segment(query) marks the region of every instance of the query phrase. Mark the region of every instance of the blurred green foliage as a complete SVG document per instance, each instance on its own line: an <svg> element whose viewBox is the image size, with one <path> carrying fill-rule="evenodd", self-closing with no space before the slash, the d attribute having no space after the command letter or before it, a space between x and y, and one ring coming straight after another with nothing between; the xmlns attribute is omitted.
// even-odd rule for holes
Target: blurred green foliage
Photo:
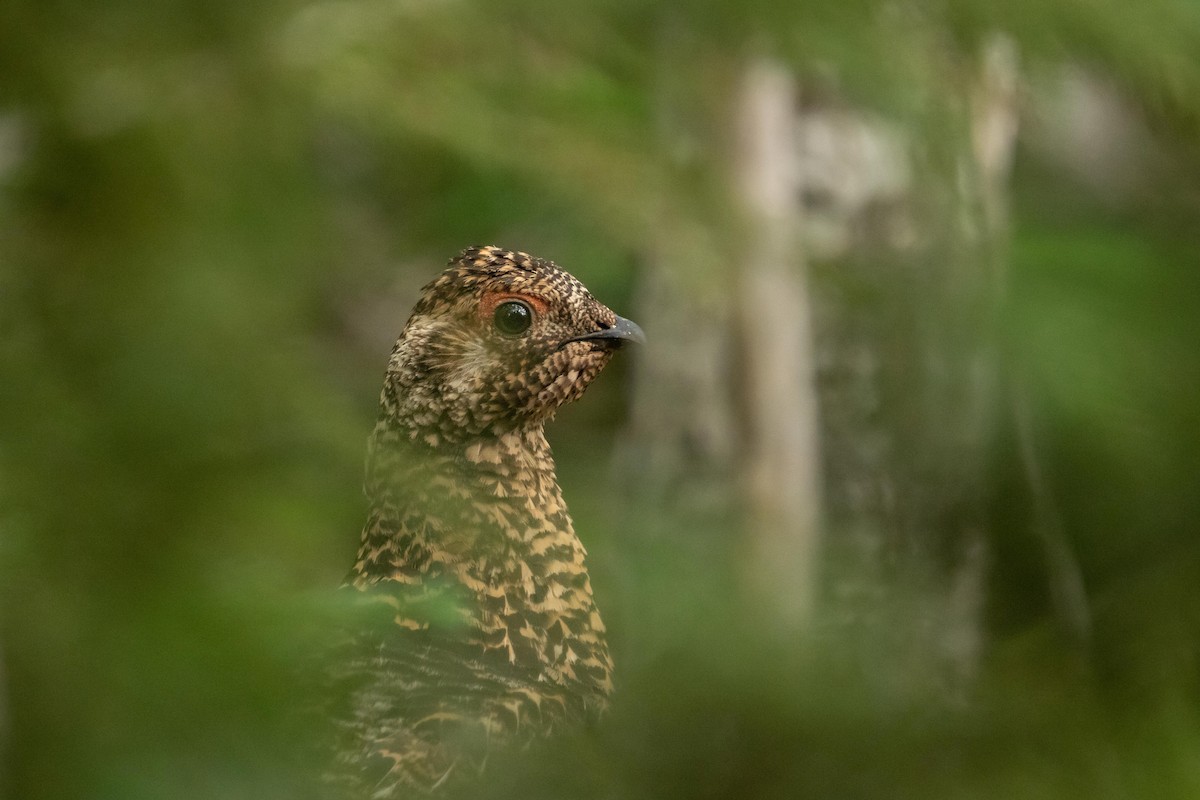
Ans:
<svg viewBox="0 0 1200 800"><path fill-rule="evenodd" d="M1194 797L1200 794L1200 537L1200 365L1195 346L1200 277L1200 6L1180 0L1074 2L596 3L515 2L15 3L0 6L0 739L0 789L12 798L293 797L287 726L295 665L314 647L306 623L349 565L361 521L360 464L387 350L419 285L461 246L494 242L554 257L620 311L634 295L634 264L665 205L717 226L714 142L698 141L695 181L678 193L663 178L660 107L682 86L685 114L719 116L723 72L753 48L836 69L848 100L896 118L917 138L937 136L961 81L948 54L969 51L992 30L1010 31L1035 70L1079 61L1111 78L1148 121L1161 155L1137 192L1117 199L1068 175L1046 155L1022 149L1013 183L1014 229L1008 297L1000 325L1008 357L1030 381L1050 481L1094 603L1095 639L1083 654L1055 628L1014 445L1000 437L991 489L994 556L985 665L977 701L962 710L892 690L900 665L876 642L772 640L761 610L738 604L729 565L736 550L728 520L613 506L614 480L606 468L623 411L621 363L551 430L566 492L592 554L592 575L614 636L621 689L613 718L591 739L558 743L520 765L498 765L486 797Z"/></svg>

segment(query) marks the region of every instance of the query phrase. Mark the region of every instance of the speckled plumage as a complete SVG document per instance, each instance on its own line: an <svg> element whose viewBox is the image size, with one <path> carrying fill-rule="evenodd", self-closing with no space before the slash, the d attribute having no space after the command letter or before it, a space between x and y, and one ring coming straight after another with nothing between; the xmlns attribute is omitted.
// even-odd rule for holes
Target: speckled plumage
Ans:
<svg viewBox="0 0 1200 800"><path fill-rule="evenodd" d="M382 393L380 415L370 440L365 490L371 504L358 555L345 585L363 607L364 617L333 668L341 702L333 714L338 731L336 762L327 779L345 797L394 798L436 790L477 776L491 751L583 723L604 709L612 687L612 664L584 562L585 552L566 509L543 428L558 407L579 397L624 340L641 340L641 331L594 299L581 283L551 262L493 247L467 249L425 289L392 352ZM498 305L517 301L533 312L529 329L517 335L502 333L493 317Z"/></svg>

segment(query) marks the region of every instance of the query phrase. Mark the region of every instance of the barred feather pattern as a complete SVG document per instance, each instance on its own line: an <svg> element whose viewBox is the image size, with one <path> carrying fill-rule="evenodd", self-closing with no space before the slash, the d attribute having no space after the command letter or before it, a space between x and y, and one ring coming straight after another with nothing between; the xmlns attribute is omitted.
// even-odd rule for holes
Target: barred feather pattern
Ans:
<svg viewBox="0 0 1200 800"><path fill-rule="evenodd" d="M490 754L587 723L605 709L612 689L612 664L585 562L585 553L563 499L543 427L560 405L578 398L609 361L615 347L641 332L594 299L577 280L547 260L488 246L468 249L425 289L392 354L369 447L365 490L371 504L358 555L345 586L361 612L339 648L331 674L337 704L331 713L337 730L335 763L325 779L339 797L386 799L435 792L468 782L483 770ZM533 312L529 329L516 336L495 330L492 315L498 304L516 300Z"/></svg>

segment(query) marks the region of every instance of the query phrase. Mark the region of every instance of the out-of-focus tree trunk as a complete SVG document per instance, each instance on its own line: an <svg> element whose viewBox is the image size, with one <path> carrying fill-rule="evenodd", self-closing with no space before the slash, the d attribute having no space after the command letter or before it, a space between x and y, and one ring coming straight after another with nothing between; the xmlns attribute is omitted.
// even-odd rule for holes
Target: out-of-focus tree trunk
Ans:
<svg viewBox="0 0 1200 800"><path fill-rule="evenodd" d="M698 173L722 175L727 182L716 190L719 221L706 224L670 208L664 210L659 243L644 271L639 304L651 343L638 363L637 388L624 460L643 498L686 515L732 518L744 535L736 548L744 593L780 631L795 630L807 620L815 591L813 574L817 540L819 454L808 301L798 229L795 174L795 77L786 67L761 58L744 62L710 61L714 84L699 90L723 112L719 120L695 113L693 75L664 67L663 133L676 195L687 195L686 183ZM711 159L702 170L692 170L693 159ZM672 65L687 59L674 51L667 58Z"/></svg>
<svg viewBox="0 0 1200 800"><path fill-rule="evenodd" d="M806 162L841 166L804 191L822 202L809 212L823 223L828 280L821 284L817 306L831 550L838 563L830 570L829 607L849 630L862 630L874 656L902 666L890 674L918 682L901 690L962 699L972 686L981 653L988 555L985 488L991 449L1003 407L1000 354L994 326L1001 297L1008 176L1016 136L1016 56L1010 41L997 37L963 67L976 75L964 88L958 113L952 103L939 114L941 131L926 130L924 141L907 141L884 122L827 100L808 107L801 119Z"/></svg>
<svg viewBox="0 0 1200 800"><path fill-rule="evenodd" d="M846 105L836 88L806 92L798 103L795 72L765 60L751 60L726 83L732 142L706 152L723 154L735 224L728 233L706 230L682 218L664 224L663 246L649 260L640 306L653 342L640 365L626 462L646 493L667 505L723 486L736 487L732 503L743 513L744 582L772 600L768 608L786 631L808 617L813 598L822 597L823 619L842 632L863 631L873 662L905 665L888 673L925 682L911 689L958 697L971 685L980 653L988 548L983 496L989 449L1000 407L998 346L993 333L1002 275L1007 179L1016 133L1016 55L1007 39L996 38L968 66L977 78L961 88L960 102L938 108L926 142L907 141L889 122ZM668 143L688 137L667 124ZM695 104L677 102L673 111L686 115Z"/></svg>
<svg viewBox="0 0 1200 800"><path fill-rule="evenodd" d="M749 521L746 584L766 596L786 629L802 625L809 616L813 595L820 501L818 419L808 288L798 231L795 75L786 66L764 59L754 59L746 66L737 97L736 185L744 215L744 254L738 287L742 407L744 411L743 484Z"/></svg>

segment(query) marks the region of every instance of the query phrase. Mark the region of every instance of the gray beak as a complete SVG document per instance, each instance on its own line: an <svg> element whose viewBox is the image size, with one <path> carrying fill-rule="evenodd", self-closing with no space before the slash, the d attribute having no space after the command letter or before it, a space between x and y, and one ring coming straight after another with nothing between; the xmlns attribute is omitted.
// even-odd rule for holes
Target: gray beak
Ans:
<svg viewBox="0 0 1200 800"><path fill-rule="evenodd" d="M626 341L635 342L639 344L645 344L646 340L645 335L640 326L630 320L618 316L615 323L612 327L599 330L595 332L571 338L564 341L563 345L576 341L615 340L614 344L620 344Z"/></svg>

